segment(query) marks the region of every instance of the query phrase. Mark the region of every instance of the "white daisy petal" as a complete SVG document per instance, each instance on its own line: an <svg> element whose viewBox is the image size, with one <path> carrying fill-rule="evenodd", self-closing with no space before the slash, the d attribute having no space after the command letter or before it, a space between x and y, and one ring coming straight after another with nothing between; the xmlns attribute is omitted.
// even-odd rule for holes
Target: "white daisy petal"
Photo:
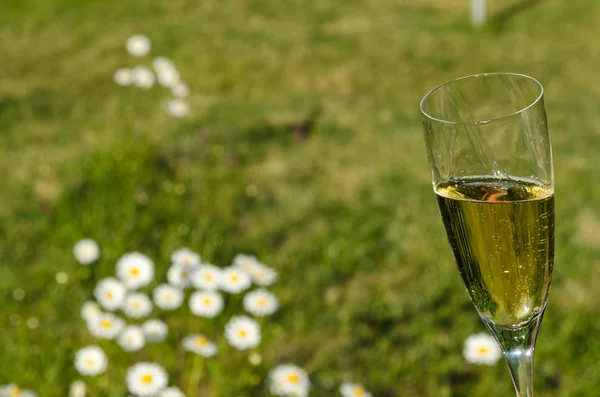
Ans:
<svg viewBox="0 0 600 397"><path fill-rule="evenodd" d="M0 386L0 397L37 397L38 395L34 392L30 390L21 388L14 383L12 383L5 386Z"/></svg>
<svg viewBox="0 0 600 397"><path fill-rule="evenodd" d="M189 303L190 309L194 315L208 318L212 318L218 315L223 310L224 304L223 298L217 292L211 291L205 291L201 292L196 292L191 295Z"/></svg>
<svg viewBox="0 0 600 397"><path fill-rule="evenodd" d="M107 365L107 358L104 352L100 347L93 345L82 348L78 351L77 351L74 364L77 371L81 374L87 376L94 376L105 372Z"/></svg>
<svg viewBox="0 0 600 397"><path fill-rule="evenodd" d="M279 396L302 397L306 397L310 388L310 381L305 371L297 366L289 364L285 364L276 367L269 373L270 383L270 390L272 394Z"/></svg>
<svg viewBox="0 0 600 397"><path fill-rule="evenodd" d="M132 84L137 87L142 89L147 90L153 87L155 82L155 77L151 70L145 66L141 65L137 65L139 66L134 67L131 72L131 76Z"/></svg>
<svg viewBox="0 0 600 397"><path fill-rule="evenodd" d="M340 387L340 392L343 397L373 397L371 393L366 390L361 384L345 382Z"/></svg>
<svg viewBox="0 0 600 397"><path fill-rule="evenodd" d="M251 286L251 279L250 275L246 272L236 267L229 267L224 269L223 268L221 279L220 277L221 285L221 289L229 293L236 294L242 292L247 289Z"/></svg>
<svg viewBox="0 0 600 397"><path fill-rule="evenodd" d="M183 292L178 288L168 284L162 284L157 286L153 292L153 298L155 305L159 308L163 310L172 310L176 309L181 306L184 298Z"/></svg>
<svg viewBox="0 0 600 397"><path fill-rule="evenodd" d="M145 294L141 293L131 293L126 297L123 309L127 317L132 318L141 318L149 315L152 310L152 303L149 298Z"/></svg>
<svg viewBox="0 0 600 397"><path fill-rule="evenodd" d="M161 342L165 340L168 333L168 329L167 324L162 321L158 319L150 319L143 323L142 328L146 340L151 343Z"/></svg>
<svg viewBox="0 0 600 397"><path fill-rule="evenodd" d="M239 350L246 350L258 346L261 340L261 334L260 327L257 322L250 318L245 316L235 316L225 325L225 335L231 345Z"/></svg>
<svg viewBox="0 0 600 397"><path fill-rule="evenodd" d="M69 397L85 397L86 395L87 389L86 385L83 381L77 380L73 382L72 381L69 392Z"/></svg>
<svg viewBox="0 0 600 397"><path fill-rule="evenodd" d="M237 254L233 260L232 266L239 268L248 273L252 273L253 271L260 263L255 256L246 254Z"/></svg>
<svg viewBox="0 0 600 397"><path fill-rule="evenodd" d="M260 289L248 293L244 297L243 302L245 310L256 316L265 316L273 314L278 310L279 306L277 298L271 293L264 289Z"/></svg>
<svg viewBox="0 0 600 397"><path fill-rule="evenodd" d="M185 397L184 393L177 387L176 386L172 386L162 390L158 395L158 397Z"/></svg>
<svg viewBox="0 0 600 397"><path fill-rule="evenodd" d="M133 78L131 69L127 68L120 68L115 71L113 78L115 82L116 83L121 86L128 86L132 84L133 82Z"/></svg>
<svg viewBox="0 0 600 397"><path fill-rule="evenodd" d="M150 397L156 395L158 392L166 387L168 383L168 377L166 372L162 366L152 363L141 362L129 368L126 375L126 381L129 392L140 397Z"/></svg>
<svg viewBox="0 0 600 397"><path fill-rule="evenodd" d="M90 321L91 319L96 317L103 312L100 307L97 303L96 303L92 301L87 301L83 304L82 308L81 313L82 318L86 321Z"/></svg>
<svg viewBox="0 0 600 397"><path fill-rule="evenodd" d="M173 87L171 91L172 91L173 96L180 98L184 98L189 96L190 91L188 86L184 83L179 83L179 84Z"/></svg>
<svg viewBox="0 0 600 397"><path fill-rule="evenodd" d="M88 265L97 260L100 254L100 250L98 244L94 240L90 239L82 239L76 243L73 249L73 253L78 262L84 265Z"/></svg>
<svg viewBox="0 0 600 397"><path fill-rule="evenodd" d="M486 333L480 333L469 336L465 341L463 353L468 363L478 364L493 365L502 357L502 352L496 340L490 335Z"/></svg>
<svg viewBox="0 0 600 397"><path fill-rule="evenodd" d="M263 286L269 286L273 284L277 280L278 274L274 269L264 265L260 263L254 267L250 273L254 282L258 285Z"/></svg>
<svg viewBox="0 0 600 397"><path fill-rule="evenodd" d="M154 275L154 264L150 258L138 252L124 254L119 260L116 265L116 271L119 278L128 289L135 289L146 286L152 282Z"/></svg>
<svg viewBox="0 0 600 397"><path fill-rule="evenodd" d="M215 355L218 351L217 345L209 340L203 335L195 334L196 335L191 335L183 339L182 344L185 350L198 354L204 357L211 357Z"/></svg>
<svg viewBox="0 0 600 397"><path fill-rule="evenodd" d="M201 264L201 256L187 248L182 248L173 252L171 256L172 263L175 265L190 266L197 266Z"/></svg>
<svg viewBox="0 0 600 397"><path fill-rule="evenodd" d="M122 283L114 278L110 277L104 279L99 282L94 291L94 295L101 306L107 310L115 310L121 308L124 302L126 294L126 288Z"/></svg>
<svg viewBox="0 0 600 397"><path fill-rule="evenodd" d="M135 326L127 326L123 331L119 337L117 342L124 350L130 352L139 350L143 348L145 344L145 336L143 331L141 327Z"/></svg>
<svg viewBox="0 0 600 397"><path fill-rule="evenodd" d="M202 264L192 273L190 278L192 285L196 288L200 290L217 290L221 283L221 272L220 268L210 264Z"/></svg>
<svg viewBox="0 0 600 397"><path fill-rule="evenodd" d="M87 322L91 334L98 338L105 339L114 339L118 337L122 331L125 326L124 321L120 318L110 313L102 313Z"/></svg>
<svg viewBox="0 0 600 397"><path fill-rule="evenodd" d="M197 270L197 266L193 265L186 266L179 264L173 264L169 269L167 273L167 279L170 284L178 288L187 288L191 286L191 281L190 279L193 272Z"/></svg>
<svg viewBox="0 0 600 397"><path fill-rule="evenodd" d="M175 65L170 59L163 57L156 57L153 61L153 67L156 73L158 82L163 87L173 88L179 85L181 80L180 74Z"/></svg>
<svg viewBox="0 0 600 397"><path fill-rule="evenodd" d="M134 56L139 57L147 55L151 47L150 40L145 35L137 34L132 36L127 40L126 44L126 48L129 53Z"/></svg>
<svg viewBox="0 0 600 397"><path fill-rule="evenodd" d="M189 112L189 106L187 102L181 99L173 99L166 102L166 110L170 115L174 117L181 118L187 116Z"/></svg>

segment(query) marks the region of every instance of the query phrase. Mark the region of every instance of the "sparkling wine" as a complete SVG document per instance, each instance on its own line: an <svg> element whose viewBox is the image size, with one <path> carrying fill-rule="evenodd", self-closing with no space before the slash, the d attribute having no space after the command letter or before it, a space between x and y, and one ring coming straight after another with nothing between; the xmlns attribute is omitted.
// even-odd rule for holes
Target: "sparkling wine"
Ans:
<svg viewBox="0 0 600 397"><path fill-rule="evenodd" d="M505 179L486 177L471 177L453 179L436 187L438 202L448 237L460 272L471 299L480 315L505 328L519 328L542 312L551 282L554 252L554 198L552 189L535 181L517 178Z"/></svg>

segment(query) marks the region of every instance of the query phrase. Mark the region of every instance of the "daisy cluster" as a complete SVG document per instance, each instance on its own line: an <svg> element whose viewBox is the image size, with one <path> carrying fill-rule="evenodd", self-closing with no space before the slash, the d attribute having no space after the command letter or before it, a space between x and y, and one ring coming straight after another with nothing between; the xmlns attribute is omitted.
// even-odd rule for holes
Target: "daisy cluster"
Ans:
<svg viewBox="0 0 600 397"><path fill-rule="evenodd" d="M260 262L256 257L245 254L237 254L229 266L221 267L205 262L199 254L185 247L173 252L165 280L155 280L155 265L152 259L139 252L125 253L116 262L114 275L98 281L93 291L94 299L83 303L81 314L91 335L99 340L113 340L127 353L143 350L146 344L164 342L169 332L169 327L163 318L175 310L178 316L187 305L189 315L212 320L221 315L228 304L241 303L241 308L234 308L234 314L223 320L222 337L235 349L249 352L249 362L259 365L263 358L254 350L260 345L262 338L261 327L256 319L274 314L279 308L279 300L267 288L275 283L278 275L274 269ZM168 387L167 371L157 363L145 362L131 366L126 376L127 389L135 396L180 396L173 386ZM271 378L274 393L283 396L291 395L300 397L307 394L309 382L306 372L290 365L276 368ZM109 364L107 356L98 343L81 348L75 355L74 366L82 376L95 376L105 372ZM190 333L180 340L181 347L191 354L207 358L217 355L219 350L217 341L202 333ZM99 257L99 247L89 239L76 243L75 255L79 262L87 266ZM288 372L280 374L286 367ZM88 254L96 252L93 258Z"/></svg>
<svg viewBox="0 0 600 397"><path fill-rule="evenodd" d="M182 79L180 73L172 60L162 56L152 58L151 67L143 64L139 64L132 67L124 67L117 69L114 73L113 78L116 83L121 86L131 86L139 88L143 90L149 90L157 83L161 86L170 90L172 98L166 101L164 105L165 110L171 115L179 118L187 116L189 112L189 105L186 99L189 95L190 91L188 86ZM130 55L139 58L145 57L149 55L151 48L151 43L148 37L140 34L137 34L130 37L126 42L125 48Z"/></svg>

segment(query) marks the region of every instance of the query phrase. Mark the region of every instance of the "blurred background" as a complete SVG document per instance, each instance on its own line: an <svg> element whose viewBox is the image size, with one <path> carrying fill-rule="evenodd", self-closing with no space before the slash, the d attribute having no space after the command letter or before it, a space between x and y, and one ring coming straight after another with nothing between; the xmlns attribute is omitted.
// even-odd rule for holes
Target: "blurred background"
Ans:
<svg viewBox="0 0 600 397"><path fill-rule="evenodd" d="M487 20L481 29L471 26L469 0L156 0L152 1L82 0L3 0L0 9L0 168L5 187L0 197L0 384L15 382L46 396L65 396L72 380L81 378L72 365L75 351L93 342L80 315L81 304L91 296L94 280L113 275L116 261L125 252L142 251L155 261L157 278L164 278L173 250L187 245L209 262L227 267L236 253L251 253L280 273L273 289L282 304L261 344L262 364L256 370L229 361L245 362L237 352L218 357L224 371L217 385L210 375L203 377L198 396L267 396L266 372L279 363L292 362L306 369L312 381L311 396L337 396L340 381L359 381L376 396L506 396L514 394L505 363L482 367L465 362L462 351L467 336L486 330L466 295L448 246L432 190L420 122L419 101L429 89L459 76L488 71L508 71L532 75L545 86L548 117L554 148L557 240L554 280L537 347L535 387L537 396L596 396L600 381L599 303L595 291L600 280L600 226L597 177L600 142L600 3L592 0L498 1L488 3ZM157 83L144 88L119 85L114 71L144 65L151 69L153 57L171 58L191 93L173 113L171 91ZM132 359L115 348L106 374L89 381L89 395L125 396L124 370L139 358L161 360L165 366L176 360L175 347L162 351L147 350ZM73 244L86 236L101 246L101 258L93 267L80 265L72 255ZM152 44L147 55L136 57L127 52L125 42L134 34L145 34Z"/></svg>

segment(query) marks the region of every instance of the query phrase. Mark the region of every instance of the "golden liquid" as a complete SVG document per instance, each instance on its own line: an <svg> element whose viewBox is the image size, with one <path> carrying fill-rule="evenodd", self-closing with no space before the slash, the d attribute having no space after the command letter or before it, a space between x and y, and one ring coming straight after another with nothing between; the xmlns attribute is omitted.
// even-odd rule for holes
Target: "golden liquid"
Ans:
<svg viewBox="0 0 600 397"><path fill-rule="evenodd" d="M437 186L435 190L445 227L460 273L473 303L481 315L504 327L515 328L530 320L543 311L551 281L554 253L554 203L553 190L534 181L523 179L497 179L486 177L459 178Z"/></svg>

